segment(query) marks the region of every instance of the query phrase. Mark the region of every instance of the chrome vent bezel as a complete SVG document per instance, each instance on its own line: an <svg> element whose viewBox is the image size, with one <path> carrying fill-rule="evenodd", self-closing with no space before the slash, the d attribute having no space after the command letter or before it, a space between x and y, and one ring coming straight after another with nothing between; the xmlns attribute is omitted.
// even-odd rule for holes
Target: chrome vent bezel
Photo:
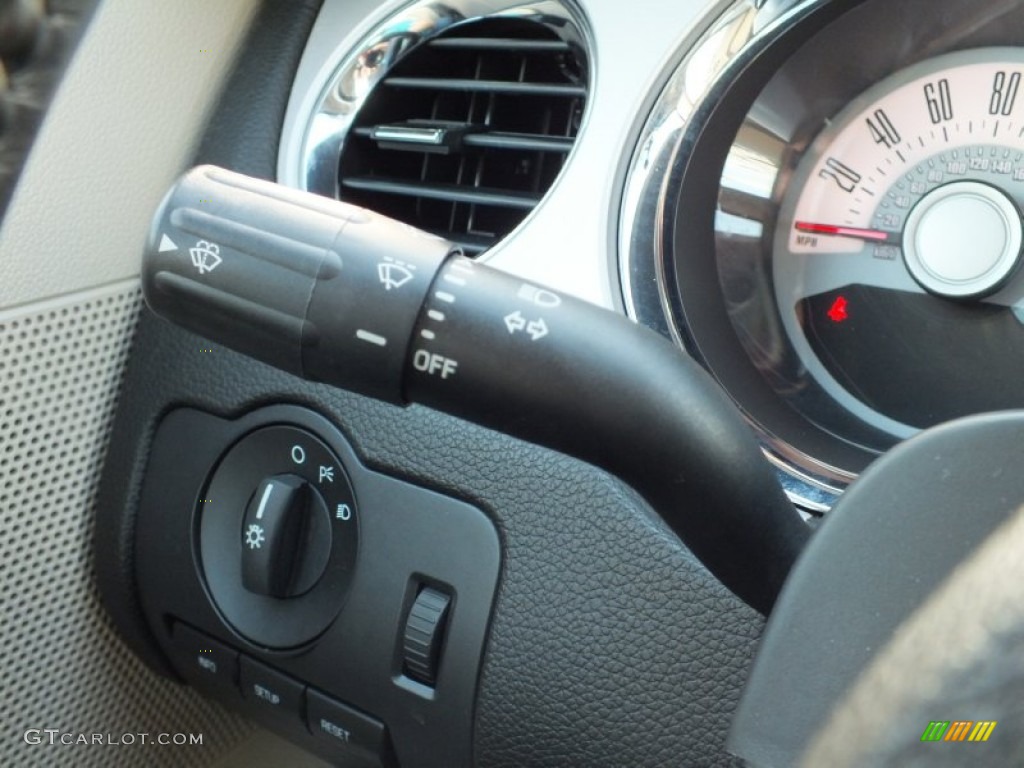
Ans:
<svg viewBox="0 0 1024 768"><path fill-rule="evenodd" d="M400 8L377 23L339 60L316 99L308 105L300 119L304 128L299 151L294 161L300 166L288 174L300 188L330 197L343 198L339 183L339 166L346 142L356 125L359 114L376 89L397 65L422 46L458 27L490 19L521 19L540 24L557 37L582 49L589 64L583 86L589 95L593 86L593 59L583 16L575 4L553 0L536 3L511 2L507 0L453 0L441 3L422 0ZM528 220L557 182L557 178L531 205L523 220L502 237L495 239L492 245L512 234ZM579 137L578 131L558 176L563 174Z"/></svg>

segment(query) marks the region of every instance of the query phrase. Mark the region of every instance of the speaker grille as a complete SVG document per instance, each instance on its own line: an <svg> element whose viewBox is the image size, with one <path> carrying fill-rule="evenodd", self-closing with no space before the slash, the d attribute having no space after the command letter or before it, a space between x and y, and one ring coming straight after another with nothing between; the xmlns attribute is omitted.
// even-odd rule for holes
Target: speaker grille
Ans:
<svg viewBox="0 0 1024 768"><path fill-rule="evenodd" d="M0 766L68 766L105 768L112 765L205 766L252 731L252 726L182 686L154 675L121 643L101 609L91 577L91 546L96 488L116 402L116 396L140 305L139 287L135 281L100 292L0 315L0 589L3 595L4 684L0 707L4 731L0 744ZM25 744L25 730L50 728L65 733L137 734L202 733L204 746L140 745L124 746Z"/></svg>

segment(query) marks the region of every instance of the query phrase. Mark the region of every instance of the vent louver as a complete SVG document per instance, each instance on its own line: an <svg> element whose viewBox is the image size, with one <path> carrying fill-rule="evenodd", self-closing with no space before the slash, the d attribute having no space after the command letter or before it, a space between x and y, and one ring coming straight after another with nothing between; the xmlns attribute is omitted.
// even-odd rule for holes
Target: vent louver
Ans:
<svg viewBox="0 0 1024 768"><path fill-rule="evenodd" d="M545 24L523 19L491 18L458 24L409 52L389 71L368 96L346 137L339 165L338 187L340 199L369 208L459 243L468 255L478 255L510 232L535 207L560 173L578 133L587 95L587 63L581 47L560 38Z"/></svg>

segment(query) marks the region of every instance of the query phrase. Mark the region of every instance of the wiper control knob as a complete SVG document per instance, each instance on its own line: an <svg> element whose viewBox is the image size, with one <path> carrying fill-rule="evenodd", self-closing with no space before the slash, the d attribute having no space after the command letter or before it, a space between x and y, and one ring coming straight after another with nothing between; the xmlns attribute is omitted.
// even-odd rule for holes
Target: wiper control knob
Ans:
<svg viewBox="0 0 1024 768"><path fill-rule="evenodd" d="M165 197L150 233L143 269L143 287L146 301L155 312L192 331L289 372L396 403L404 403L401 388L411 331L439 266L455 249L450 243L372 212L211 166L201 166L187 173Z"/></svg>

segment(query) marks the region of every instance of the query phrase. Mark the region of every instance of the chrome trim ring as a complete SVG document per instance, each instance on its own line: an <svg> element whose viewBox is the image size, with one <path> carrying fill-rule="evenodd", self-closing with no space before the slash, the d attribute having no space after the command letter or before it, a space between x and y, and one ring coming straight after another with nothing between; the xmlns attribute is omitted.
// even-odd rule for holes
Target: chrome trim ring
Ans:
<svg viewBox="0 0 1024 768"><path fill-rule="evenodd" d="M668 289L675 266L673 216L679 201L686 161L714 108L741 73L784 32L826 5L831 0L734 0L710 21L704 32L686 47L687 53L672 71L641 132L628 172L621 205L619 235L620 275L626 312L635 320L668 333L680 347L686 348L684 336L674 320L682 316L677 297ZM820 514L828 510L855 475L835 467L828 466L776 437L748 417L768 460L777 468L785 492L802 509Z"/></svg>

